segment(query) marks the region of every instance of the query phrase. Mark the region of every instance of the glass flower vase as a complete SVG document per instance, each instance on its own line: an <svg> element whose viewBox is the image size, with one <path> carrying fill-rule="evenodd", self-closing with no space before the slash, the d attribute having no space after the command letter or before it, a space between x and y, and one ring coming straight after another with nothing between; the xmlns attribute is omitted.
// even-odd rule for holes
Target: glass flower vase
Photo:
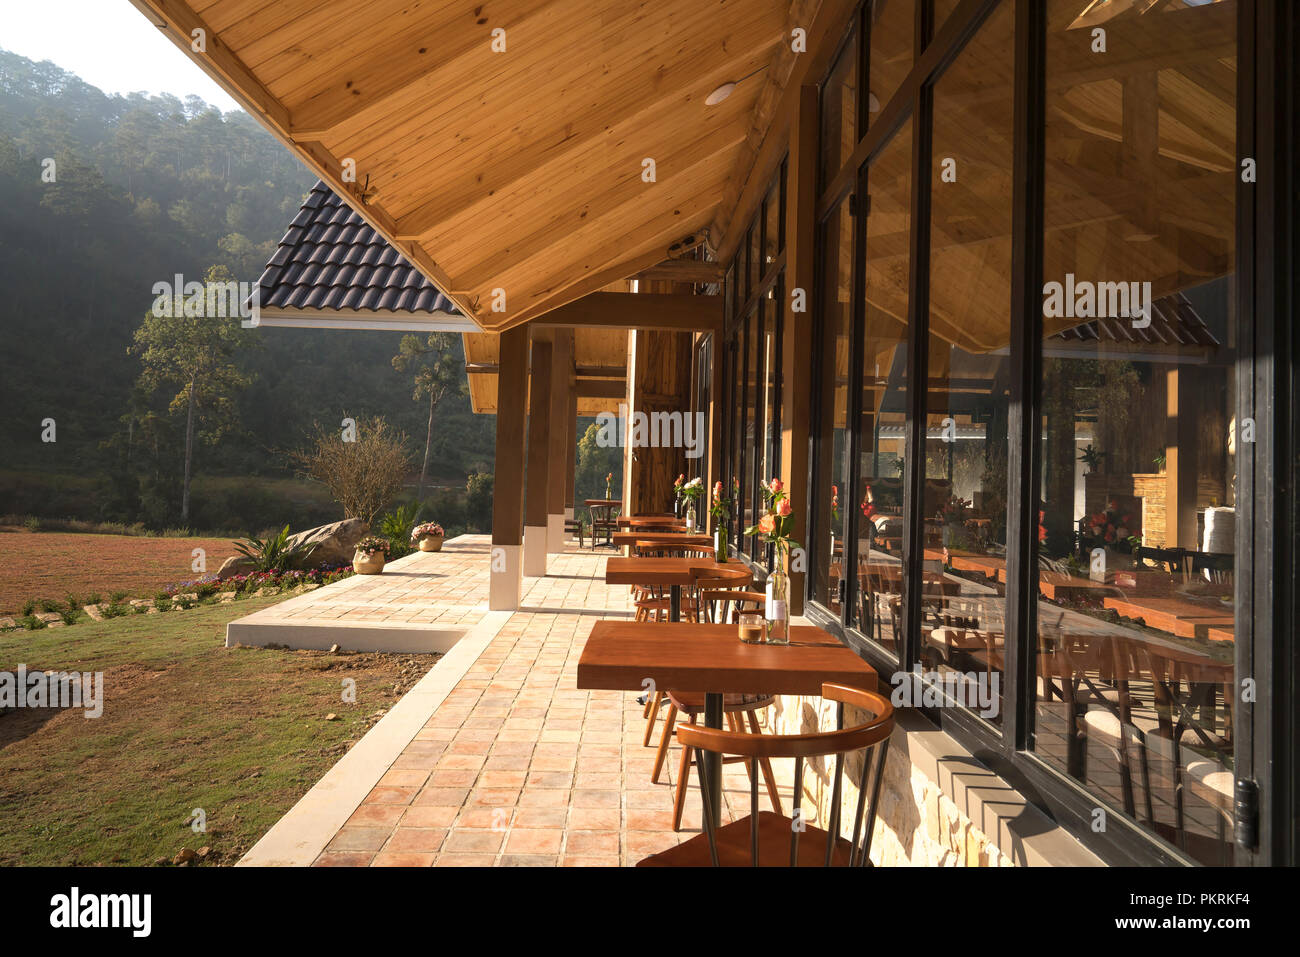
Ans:
<svg viewBox="0 0 1300 957"><path fill-rule="evenodd" d="M775 568L768 578L766 589L765 617L767 621L767 644L788 645L790 641L788 604L789 582L784 565L784 555L778 551Z"/></svg>
<svg viewBox="0 0 1300 957"><path fill-rule="evenodd" d="M685 524L687 532L693 532L696 527L696 513L693 504L688 504L686 508L685 517Z"/></svg>
<svg viewBox="0 0 1300 957"><path fill-rule="evenodd" d="M727 530L722 524L718 524L715 528L714 534L715 546L715 553L716 561L720 562L724 562L728 560L728 543Z"/></svg>

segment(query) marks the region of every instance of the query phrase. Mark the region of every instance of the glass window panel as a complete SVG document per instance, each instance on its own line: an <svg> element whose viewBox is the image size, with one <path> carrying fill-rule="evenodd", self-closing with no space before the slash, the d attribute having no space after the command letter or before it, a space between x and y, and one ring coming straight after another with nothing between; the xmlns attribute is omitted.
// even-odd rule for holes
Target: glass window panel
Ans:
<svg viewBox="0 0 1300 957"><path fill-rule="evenodd" d="M760 222L756 219L748 234L748 283L746 299L753 295L758 285L762 269L762 252L761 247Z"/></svg>
<svg viewBox="0 0 1300 957"><path fill-rule="evenodd" d="M855 32L841 50L823 87L821 97L820 170L820 181L822 188L831 180L851 154L856 142L856 130L858 53Z"/></svg>
<svg viewBox="0 0 1300 957"><path fill-rule="evenodd" d="M928 362L924 464L920 649L925 674L941 674L948 704L967 707L993 723L1001 724L1005 638L1005 577L1007 545L1007 435L1011 288L1013 92L1011 59L1004 54L1013 44L1013 4L1000 5L935 84L934 100Z"/></svg>
<svg viewBox="0 0 1300 957"><path fill-rule="evenodd" d="M1113 812L1124 814L1205 864L1232 863L1234 552L1246 529L1234 530L1238 460L1235 382L1237 319L1233 309L1236 168L1236 3L1172 4L1085 23L1074 0L1052 0L1048 7L1041 453L1042 459L1035 749L1040 757L1081 782ZM1115 61L1090 54L1090 32L1104 24Z"/></svg>
<svg viewBox="0 0 1300 957"><path fill-rule="evenodd" d="M758 448L757 436L761 434L762 424L756 415L762 409L756 404L759 392L758 385L762 375L761 367L762 353L760 347L762 339L762 326L757 303L746 317L746 352L743 403L745 407L745 418L744 447L742 451L743 514L742 521L744 529L752 526L756 520L759 504L755 477L761 466L755 454ZM754 546L752 540L750 544L751 556Z"/></svg>
<svg viewBox="0 0 1300 957"><path fill-rule="evenodd" d="M858 425L859 472L858 491L844 506L856 510L858 576L853 620L864 634L897 658L900 650L904 450L907 399L906 372L909 308L909 250L911 195L912 120L908 121L874 160L866 174L871 206L866 224L865 293L861 413Z"/></svg>
<svg viewBox="0 0 1300 957"><path fill-rule="evenodd" d="M813 593L816 600L837 613L841 608L839 594L845 520L846 481L848 470L848 386L851 315L851 266L853 221L846 198L828 218L822 228L821 256L823 265L820 316L820 354L816 358L820 416L815 469L817 485L811 497L814 503L815 583Z"/></svg>
<svg viewBox="0 0 1300 957"><path fill-rule="evenodd" d="M779 177L769 194L765 203L764 249L763 258L763 275L768 275L783 246L782 239L782 207Z"/></svg>
<svg viewBox="0 0 1300 957"><path fill-rule="evenodd" d="M865 124L868 129L875 117L899 88L913 66L916 0L868 0L865 11L870 30L869 53L869 77Z"/></svg>

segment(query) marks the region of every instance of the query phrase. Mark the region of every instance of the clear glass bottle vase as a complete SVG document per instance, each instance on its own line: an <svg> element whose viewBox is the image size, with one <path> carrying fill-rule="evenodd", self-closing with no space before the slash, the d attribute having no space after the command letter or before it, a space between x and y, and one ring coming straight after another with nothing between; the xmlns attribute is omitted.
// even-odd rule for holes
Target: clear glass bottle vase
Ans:
<svg viewBox="0 0 1300 957"><path fill-rule="evenodd" d="M774 556L774 568L767 580L765 614L767 622L767 644L788 645L790 641L789 628L789 580L786 572L785 551L778 546Z"/></svg>

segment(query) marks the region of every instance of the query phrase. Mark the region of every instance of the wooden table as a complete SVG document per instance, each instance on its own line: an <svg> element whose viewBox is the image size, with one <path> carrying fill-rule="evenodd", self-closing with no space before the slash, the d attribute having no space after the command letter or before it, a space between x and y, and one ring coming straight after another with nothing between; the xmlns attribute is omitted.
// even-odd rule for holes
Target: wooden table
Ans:
<svg viewBox="0 0 1300 957"><path fill-rule="evenodd" d="M685 529L685 519L669 516L625 516L617 517L616 522L619 527L626 528L649 528L653 529L666 528Z"/></svg>
<svg viewBox="0 0 1300 957"><path fill-rule="evenodd" d="M598 620L586 642L577 667L577 689L644 691L648 679L656 690L705 693L705 726L722 728L724 693L820 695L823 682L840 682L874 692L879 687L876 672L867 663L829 634L813 626L791 626L789 646L742 643L735 624L659 623ZM720 810L722 763L707 753L701 774L715 813Z"/></svg>
<svg viewBox="0 0 1300 957"><path fill-rule="evenodd" d="M711 546L715 543L712 535L700 533L644 531L620 531L613 533L614 545L629 546L642 542L659 545L689 547L694 546Z"/></svg>
<svg viewBox="0 0 1300 957"><path fill-rule="evenodd" d="M750 573L741 562L720 563L709 557L613 557L606 561L606 583L617 585L668 586L670 590L670 622L680 622L681 589L683 585L690 585L703 571L716 578L743 577Z"/></svg>
<svg viewBox="0 0 1300 957"><path fill-rule="evenodd" d="M1234 614L1232 608L1216 608L1210 604L1203 604L1176 597L1122 597L1109 597L1104 600L1104 607L1113 609L1123 616L1135 619L1141 618L1149 627L1181 637L1190 638L1196 637L1207 638L1210 628L1220 629L1234 626Z"/></svg>

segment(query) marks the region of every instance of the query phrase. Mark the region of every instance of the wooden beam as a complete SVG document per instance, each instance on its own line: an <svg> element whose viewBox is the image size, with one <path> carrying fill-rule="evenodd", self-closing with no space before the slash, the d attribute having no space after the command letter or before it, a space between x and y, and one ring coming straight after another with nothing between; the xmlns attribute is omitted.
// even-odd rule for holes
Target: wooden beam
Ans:
<svg viewBox="0 0 1300 957"><path fill-rule="evenodd" d="M721 263L695 260L668 260L641 272L635 278L642 281L655 281L659 280L682 283L702 284L721 283L724 279L724 271Z"/></svg>
<svg viewBox="0 0 1300 957"><path fill-rule="evenodd" d="M549 433L553 362L552 357L553 346L550 340L534 336L531 351L531 368L529 398L529 416L526 482L525 526L529 528L546 528L547 512Z"/></svg>
<svg viewBox="0 0 1300 957"><path fill-rule="evenodd" d="M811 24L799 24L807 30L807 52L797 57L778 103L770 111L770 119L758 151L747 149L743 151L727 192L724 196L710 230L715 242L718 262L728 263L734 255L744 231L771 183L773 176L788 148L788 135L792 118L797 108L802 87L819 81L843 37L858 4L856 0L823 0ZM791 43L788 33L784 42Z"/></svg>
<svg viewBox="0 0 1300 957"><path fill-rule="evenodd" d="M573 402L574 381L573 360L574 336L572 330L557 330L554 335L549 420L547 516L563 515L566 483L565 470L568 460L567 444L573 444L567 433L568 411ZM558 542L552 542L547 551L562 550L562 536Z"/></svg>
<svg viewBox="0 0 1300 957"><path fill-rule="evenodd" d="M624 379L612 380L594 380L578 379L576 383L577 396L585 398L622 399L626 393L626 383Z"/></svg>
<svg viewBox="0 0 1300 957"><path fill-rule="evenodd" d="M494 545L520 546L522 541L524 493L523 468L525 449L525 430L527 390L528 334L526 326L501 333L499 346L501 364L507 374L498 381L493 500L492 541Z"/></svg>
<svg viewBox="0 0 1300 957"><path fill-rule="evenodd" d="M533 321L532 325L537 328L575 326L677 331L709 331L721 329L723 297L676 294L635 294L596 292L562 306Z"/></svg>

